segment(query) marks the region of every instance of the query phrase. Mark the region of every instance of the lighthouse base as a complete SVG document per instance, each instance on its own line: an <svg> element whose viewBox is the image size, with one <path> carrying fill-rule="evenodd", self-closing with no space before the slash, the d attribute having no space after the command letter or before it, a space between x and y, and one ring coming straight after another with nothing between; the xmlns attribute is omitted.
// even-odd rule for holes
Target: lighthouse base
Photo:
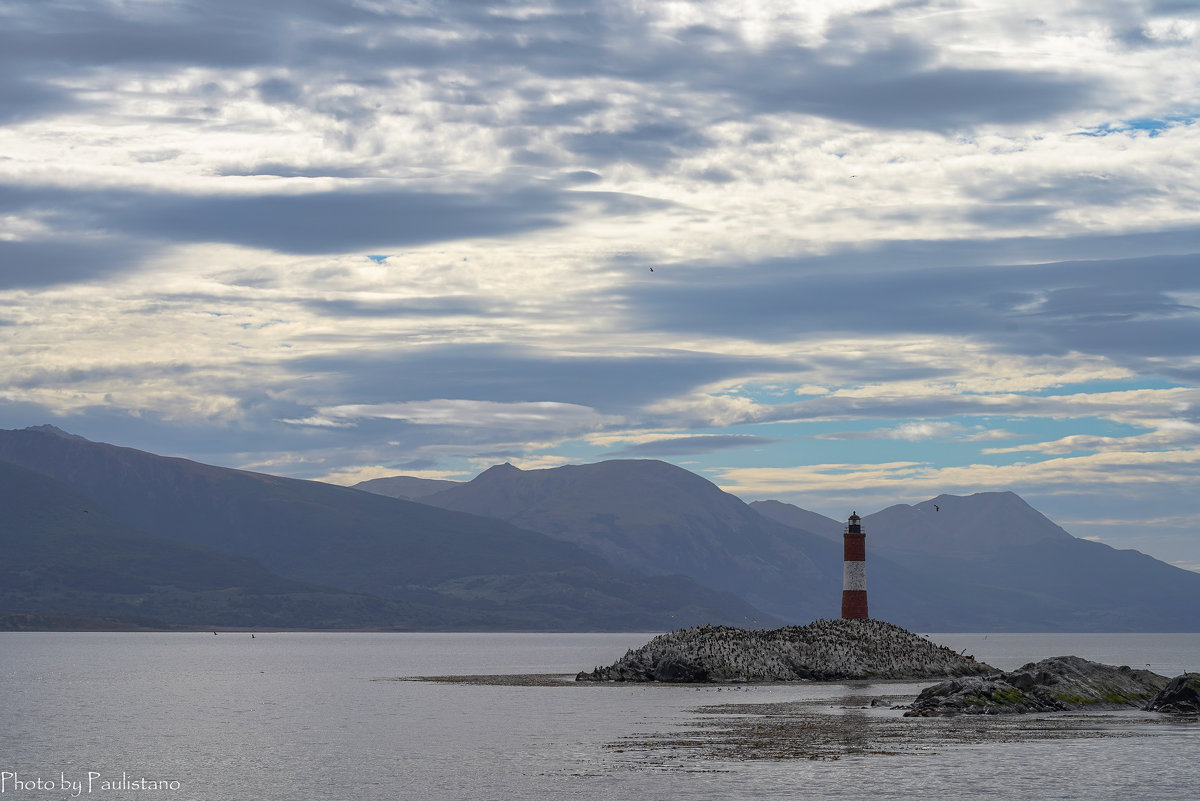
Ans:
<svg viewBox="0 0 1200 801"><path fill-rule="evenodd" d="M867 594L865 590L844 590L842 596L842 610L841 617L844 619L868 619Z"/></svg>

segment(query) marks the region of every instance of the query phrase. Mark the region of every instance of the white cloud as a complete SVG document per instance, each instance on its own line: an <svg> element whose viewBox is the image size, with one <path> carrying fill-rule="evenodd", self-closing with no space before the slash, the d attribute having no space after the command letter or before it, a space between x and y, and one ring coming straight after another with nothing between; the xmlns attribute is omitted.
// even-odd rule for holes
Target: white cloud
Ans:
<svg viewBox="0 0 1200 801"><path fill-rule="evenodd" d="M987 429L981 426L968 426L958 423L946 421L924 421L919 420L902 423L896 426L859 431L830 432L811 435L810 439L825 440L859 440L890 439L914 442L929 440L976 442L1003 439L1011 439L1020 435L1000 429Z"/></svg>
<svg viewBox="0 0 1200 801"><path fill-rule="evenodd" d="M618 445L637 444L643 444L673 437L686 436L689 432L685 429L658 429L641 428L634 429L589 433L582 438L588 444L606 448L612 448Z"/></svg>
<svg viewBox="0 0 1200 801"><path fill-rule="evenodd" d="M981 442L1001 440L1009 440L1022 437L1023 435L1003 429L987 429L977 426L972 428L972 433L968 433L960 439L966 442Z"/></svg>
<svg viewBox="0 0 1200 801"><path fill-rule="evenodd" d="M1126 452L1172 450L1184 445L1200 445L1200 425L1176 420L1166 420L1157 423L1157 430L1144 434L1125 436L1072 435L1051 441L1024 444L1010 447L983 449L984 454L996 454L1022 452L1037 452L1054 455L1060 455L1083 451L1102 452Z"/></svg>
<svg viewBox="0 0 1200 801"><path fill-rule="evenodd" d="M867 490L885 490L894 496L906 497L925 492L1001 490L1016 487L1038 487L1041 492L1089 487L1148 484L1163 485L1192 485L1200 475L1200 450L1142 453L1119 452L1003 465L982 464L942 466L919 462L894 462L875 464L823 464L776 468L720 468L712 471L725 491L756 498L772 497L771 493L784 494L846 493Z"/></svg>
<svg viewBox="0 0 1200 801"><path fill-rule="evenodd" d="M302 418L283 418L278 421L289 425L321 427L328 428L350 428L356 425L353 421L339 420L321 415L314 415Z"/></svg>
<svg viewBox="0 0 1200 801"><path fill-rule="evenodd" d="M736 425L753 421L770 408L749 398L734 396L697 393L691 395L663 400L643 410L644 416L651 421L669 421L677 426L719 427Z"/></svg>
<svg viewBox="0 0 1200 801"><path fill-rule="evenodd" d="M351 404L320 408L317 415L323 419L342 420L380 419L397 420L419 425L493 429L530 432L554 431L583 433L606 425L615 425L621 423L621 417L599 414L589 407L557 402L538 402L508 403L452 399L380 404Z"/></svg>

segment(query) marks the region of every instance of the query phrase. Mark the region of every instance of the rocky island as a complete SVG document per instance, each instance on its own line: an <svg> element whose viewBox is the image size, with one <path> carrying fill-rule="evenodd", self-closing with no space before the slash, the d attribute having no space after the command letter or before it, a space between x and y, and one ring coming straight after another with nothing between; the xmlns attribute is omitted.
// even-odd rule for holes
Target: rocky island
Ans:
<svg viewBox="0 0 1200 801"><path fill-rule="evenodd" d="M1059 656L1028 664L1012 672L952 679L927 688L920 693L905 716L933 716L963 714L1016 714L1020 713L1128 708L1145 709L1168 684L1169 679L1147 670L1105 665L1074 656Z"/></svg>
<svg viewBox="0 0 1200 801"><path fill-rule="evenodd" d="M1182 715L1195 715L1200 714L1200 673L1184 673L1171 680L1147 705L1147 710Z"/></svg>
<svg viewBox="0 0 1200 801"><path fill-rule="evenodd" d="M824 681L866 679L927 679L995 674L996 669L884 621L868 619L819 620L805 626L792 626L769 630L750 630L721 626L694 627L657 636L639 649L629 651L613 665L577 674L576 681L657 682L774 682L812 680Z"/></svg>

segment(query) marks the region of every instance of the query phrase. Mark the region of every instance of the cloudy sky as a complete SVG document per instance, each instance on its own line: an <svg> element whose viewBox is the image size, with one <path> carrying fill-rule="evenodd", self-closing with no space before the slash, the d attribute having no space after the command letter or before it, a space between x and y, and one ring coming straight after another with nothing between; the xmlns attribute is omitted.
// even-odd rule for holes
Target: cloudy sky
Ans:
<svg viewBox="0 0 1200 801"><path fill-rule="evenodd" d="M699 472L744 499L778 498L839 518L947 493L1012 489L1072 532L1200 570L1200 52L1200 10L1189 0L975 0L426 2L414 0L0 0L0 428L50 423L90 438L227 466L344 483L393 474L466 479L498 461L533 468L613 458L661 458Z"/></svg>

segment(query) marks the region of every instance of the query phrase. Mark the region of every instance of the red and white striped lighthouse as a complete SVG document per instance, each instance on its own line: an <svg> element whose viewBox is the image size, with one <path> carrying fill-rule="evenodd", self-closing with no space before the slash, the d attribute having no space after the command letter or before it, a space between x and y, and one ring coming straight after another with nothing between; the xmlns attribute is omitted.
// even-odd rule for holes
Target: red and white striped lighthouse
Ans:
<svg viewBox="0 0 1200 801"><path fill-rule="evenodd" d="M859 516L852 511L844 535L844 573L841 618L846 619L868 619L868 611L865 572L865 535L862 531Z"/></svg>

